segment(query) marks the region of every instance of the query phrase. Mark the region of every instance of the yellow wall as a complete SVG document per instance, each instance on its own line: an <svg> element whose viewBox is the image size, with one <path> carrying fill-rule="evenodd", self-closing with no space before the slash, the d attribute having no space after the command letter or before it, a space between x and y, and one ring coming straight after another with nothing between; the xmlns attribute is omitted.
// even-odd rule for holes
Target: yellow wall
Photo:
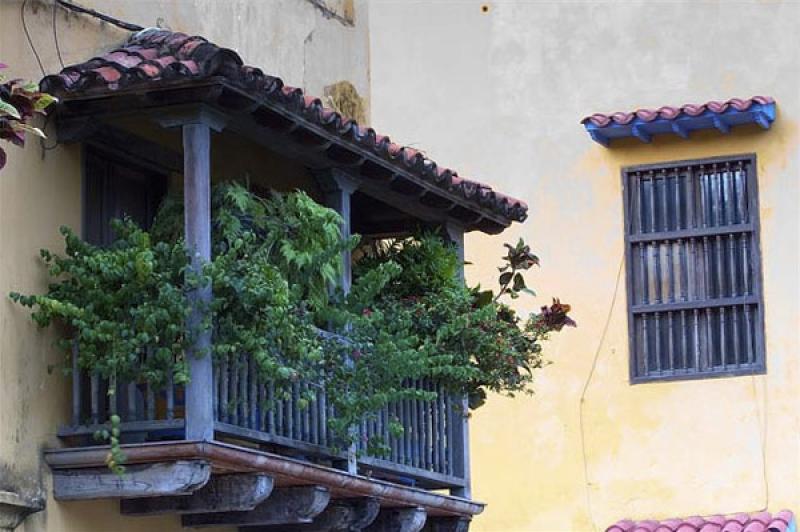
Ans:
<svg viewBox="0 0 800 532"><path fill-rule="evenodd" d="M22 149L2 143L8 154L8 164L0 173L0 490L12 490L28 495L47 492L47 510L29 517L18 530L25 532L60 532L159 531L182 530L177 517L122 518L114 501L60 504L51 498L49 469L43 463L41 450L59 445L55 429L69 420L69 391L61 367L63 355L52 346L56 334L37 332L26 311L5 297L11 291L34 293L44 291L48 277L38 256L39 248L58 250L64 245L57 228L65 224L79 230L81 217L81 149L77 146L59 146L44 152L34 138ZM266 72L283 77L287 84L308 89L310 93L323 96L325 86L348 79L363 97L369 94L367 7L363 0L338 2L333 6L354 19L352 26L326 17L310 2L293 0L255 1L182 0L178 2L155 0L85 0L79 3L145 26L160 25L193 34L201 34L219 44L237 49L248 63L263 67ZM248 172L253 182L269 176L271 185L284 189L310 186L309 176L297 167L263 153L241 158L241 139L223 138L214 143L213 166L218 177L242 177ZM129 33L59 8L56 17L60 47L65 64L84 61L122 42ZM1 74L37 80L42 76L19 21L23 0L0 0L0 61L11 66ZM48 74L61 70L54 45L52 1L28 0L25 11L30 37ZM148 137L169 144L177 136L144 130Z"/></svg>
<svg viewBox="0 0 800 532"><path fill-rule="evenodd" d="M474 496L489 506L473 523L474 531L601 531L620 518L652 518L789 508L800 512L800 404L798 364L800 210L798 123L800 119L800 40L793 23L800 17L800 4L793 2L594 2L516 1L410 2L379 0L371 5L373 123L399 140L424 147L433 159L529 201L530 220L495 238L471 234L467 239L468 281L494 285L502 243L524 236L541 256L543 266L530 276L539 297L515 302L520 310L533 311L556 295L572 305L579 328L566 330L545 347L552 364L539 373L533 398L494 398L474 414L471 431ZM763 259L768 373L762 376L629 385L625 272L616 286L624 242L620 168L627 165L752 152L757 153ZM725 136L715 131L693 134L691 140L659 139L649 145L627 140L607 149L591 141L578 121L587 114L747 96L766 93L777 98L779 115L771 131L748 128Z"/></svg>

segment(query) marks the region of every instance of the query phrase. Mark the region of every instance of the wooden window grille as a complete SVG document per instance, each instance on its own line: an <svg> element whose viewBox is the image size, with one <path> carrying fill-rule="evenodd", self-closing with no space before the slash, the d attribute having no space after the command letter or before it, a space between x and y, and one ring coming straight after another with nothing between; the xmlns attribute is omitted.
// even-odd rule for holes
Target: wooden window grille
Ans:
<svg viewBox="0 0 800 532"><path fill-rule="evenodd" d="M627 282L630 341L630 372L632 382L763 373L765 369L757 188L755 156L749 155L631 167L622 170L625 209Z"/></svg>

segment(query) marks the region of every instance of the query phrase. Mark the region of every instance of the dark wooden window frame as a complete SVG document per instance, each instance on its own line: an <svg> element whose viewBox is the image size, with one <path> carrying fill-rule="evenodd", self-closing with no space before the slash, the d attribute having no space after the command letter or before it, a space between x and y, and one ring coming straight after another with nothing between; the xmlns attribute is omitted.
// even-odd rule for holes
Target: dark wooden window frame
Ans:
<svg viewBox="0 0 800 532"><path fill-rule="evenodd" d="M162 189L158 194L162 196L166 194L169 186L168 182L171 170L167 165L158 164L142 158L138 153L127 152L123 147L111 147L102 143L87 142L82 144L81 151L81 238L88 239L91 227L90 194L89 160L91 156L99 157L113 163L123 164L140 169L153 175L158 175L164 180ZM136 138L131 136L125 136L124 139Z"/></svg>
<svg viewBox="0 0 800 532"><path fill-rule="evenodd" d="M626 278L629 349L629 376L631 384L667 381L701 379L761 374L766 373L766 360L763 287L760 241L760 224L756 154L744 154L689 160L670 161L651 164L630 166L621 168L625 241ZM707 297L703 300L663 302L645 305L635 305L634 245L639 242L668 241L735 234L748 234L751 258L752 295L742 295L735 297ZM726 364L723 359L722 366L694 367L691 371L685 368L658 369L658 373L640 371L635 314L646 312L668 313L691 309L710 309L739 304L752 305L757 311L754 321L754 362L742 366L738 363L732 366ZM686 228L673 230L634 234L631 198L635 174L671 171L678 173L678 169L720 165L742 162L747 169L745 176L747 192L746 205L749 215L749 222L738 227L730 224L714 227L690 227L689 222L689 213L685 212ZM694 211L692 223L696 223L698 213ZM674 301L675 280L671 281ZM686 179L694 179L694 174L687 174ZM673 339L671 328L667 336Z"/></svg>

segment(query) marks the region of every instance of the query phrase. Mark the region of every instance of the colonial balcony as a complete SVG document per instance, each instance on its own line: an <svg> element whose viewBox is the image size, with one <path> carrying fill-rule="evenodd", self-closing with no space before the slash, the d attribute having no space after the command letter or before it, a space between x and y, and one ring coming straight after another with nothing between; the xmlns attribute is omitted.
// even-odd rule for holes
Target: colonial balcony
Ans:
<svg viewBox="0 0 800 532"><path fill-rule="evenodd" d="M295 382L287 396L277 394L274 385L261 376L245 353L215 359L210 355L212 332L198 334L187 357L191 379L185 386L172 383L158 389L139 382L109 384L106 379L72 368L72 420L58 430L65 447L45 453L53 474L56 500L120 499L122 514L179 513L185 526L245 526L255 530L463 530L484 505L470 499L469 440L465 398L447 393L439 383L422 379L403 384L437 393L433 400L404 400L391 403L350 429L356 444L342 446L327 423L336 414L322 388L311 382ZM165 31L148 31L137 34L119 49L44 79L41 87L62 99L56 115L58 141L83 145L85 202L99 201L104 207L85 214L84 237L97 239L90 222L102 212L133 208L126 201L138 193L144 224L154 199L173 177L182 178L186 243L198 272L211 257L210 187L213 173L234 167L255 173L268 167L274 180L254 185L266 187L311 188L343 217L342 237L354 232L378 238L406 234L414 227L438 227L456 243L462 260L464 231L498 233L526 216L525 204L439 166L416 150L393 144L388 138L343 117L257 69L243 66L238 54L198 38ZM118 415L127 471L119 478L106 467L107 446L98 446L91 436L114 414ZM109 194L106 184L124 178L135 167L145 169L126 193ZM195 324L202 318L210 289L197 289L192 296ZM350 256L344 253L341 286L346 292L350 284ZM386 453L376 454L366 444L377 436L386 443ZM119 168L98 159L96 153L111 154ZM402 436L390 430L392 421L403 426ZM298 398L315 389L307 405Z"/></svg>

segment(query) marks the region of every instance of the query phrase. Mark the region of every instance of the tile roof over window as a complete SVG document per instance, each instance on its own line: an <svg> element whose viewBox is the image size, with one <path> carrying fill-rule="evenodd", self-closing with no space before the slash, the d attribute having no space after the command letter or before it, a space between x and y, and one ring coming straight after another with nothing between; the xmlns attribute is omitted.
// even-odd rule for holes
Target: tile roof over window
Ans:
<svg viewBox="0 0 800 532"><path fill-rule="evenodd" d="M157 29L149 29L136 33L121 47L85 62L64 68L59 74L45 77L41 83L41 89L66 99L153 88L179 82L221 80L243 90L254 97L264 99L321 127L347 141L369 150L391 164L462 197L511 221L524 221L527 216L527 203L495 190L489 185L459 176L453 169L440 166L418 150L394 143L389 138L357 123L324 106L320 99L304 94L301 89L285 85L280 78L266 74L258 68L245 65L239 55L232 50L220 47L202 37Z"/></svg>
<svg viewBox="0 0 800 532"><path fill-rule="evenodd" d="M682 519L669 519L661 521L646 520L640 521L622 520L607 528L605 532L796 532L797 526L793 513L787 509L774 514L764 512L749 514L743 513L730 516L691 517Z"/></svg>
<svg viewBox="0 0 800 532"><path fill-rule="evenodd" d="M768 96L755 96L747 99L734 98L726 101L711 101L701 104L685 104L681 106L664 106L657 109L640 109L632 112L598 113L585 117L581 122L594 140L604 145L617 138L635 137L644 142L650 142L654 134L675 134L687 139L691 131L703 129L716 129L723 133L728 133L732 126L755 123L768 130L775 119L775 100Z"/></svg>

